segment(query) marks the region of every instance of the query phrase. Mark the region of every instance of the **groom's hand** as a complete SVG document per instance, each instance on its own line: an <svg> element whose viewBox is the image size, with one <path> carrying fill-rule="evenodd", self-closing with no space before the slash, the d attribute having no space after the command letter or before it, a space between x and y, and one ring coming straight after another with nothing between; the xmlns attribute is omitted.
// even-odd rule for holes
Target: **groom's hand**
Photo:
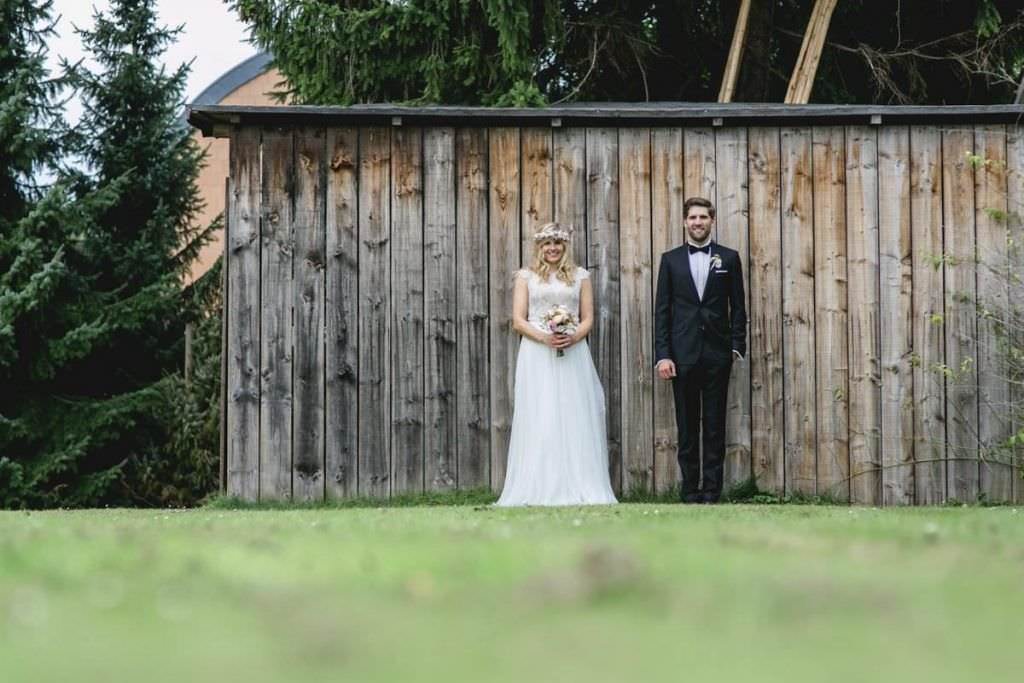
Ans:
<svg viewBox="0 0 1024 683"><path fill-rule="evenodd" d="M660 378L664 380L670 380L676 376L676 368L674 362L669 359L664 359L659 361L656 368Z"/></svg>

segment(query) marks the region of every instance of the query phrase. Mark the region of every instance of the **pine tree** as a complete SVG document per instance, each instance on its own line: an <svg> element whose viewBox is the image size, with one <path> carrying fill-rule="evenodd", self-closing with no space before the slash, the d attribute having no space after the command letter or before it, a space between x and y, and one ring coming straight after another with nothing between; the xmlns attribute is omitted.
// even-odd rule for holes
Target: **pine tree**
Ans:
<svg viewBox="0 0 1024 683"><path fill-rule="evenodd" d="M741 0L352 0L226 0L249 26L255 43L271 52L290 89L281 94L299 103L345 105L370 102L391 102L521 106L570 101L716 101ZM850 0L839 3L834 13L813 96L817 102L991 103L1012 101L1024 72L1024 13L1018 0L903 0L897 4ZM749 28L750 41L742 66L739 95L748 100L782 102L815 0L755 0Z"/></svg>
<svg viewBox="0 0 1024 683"><path fill-rule="evenodd" d="M53 34L51 2L37 3L32 0L13 0L0 4L0 151L0 267L0 388L0 503L5 506L19 501L21 492L33 476L32 464L21 446L29 439L30 425L17 414L26 408L23 401L24 379L31 371L26 358L37 339L33 331L42 323L43 311L71 279L66 266L62 227L66 224L68 202L61 186L46 191L34 179L56 168L60 153L59 80L51 79L45 66L47 38Z"/></svg>
<svg viewBox="0 0 1024 683"><path fill-rule="evenodd" d="M415 0L399 3L376 0L291 2L269 0L242 0L232 3L244 21L251 23L256 41L276 54L299 100L348 104L363 101L398 100L459 102L501 105L537 104L543 100L534 76L541 64L543 47L557 42L562 33L560 5L554 0Z"/></svg>
<svg viewBox="0 0 1024 683"><path fill-rule="evenodd" d="M68 81L82 97L85 112L65 151L77 161L64 167L53 190L26 213L9 243L17 245L21 255L54 253L49 263L35 255L20 265L16 258L2 281L3 315L14 352L0 356L0 381L9 386L0 405L4 429L0 433L0 503L6 506L73 506L138 502L134 476L165 454L170 430L166 417L169 379L180 370L184 321L188 314L180 279L207 234L190 226L201 205L195 184L202 153L180 121L187 66L166 73L159 60L178 32L157 26L152 0L114 0L108 14L96 14L93 30L81 31L83 44L97 67L68 66ZM50 248L37 250L33 240Z"/></svg>
<svg viewBox="0 0 1024 683"><path fill-rule="evenodd" d="M51 2L39 3L22 0L4 2L0 7L0 98L0 177L0 236L9 234L14 223L24 215L29 202L37 190L31 182L37 171L51 163L56 155L55 142L48 130L59 117L59 109L55 101L60 83L49 79L45 66L46 40L51 34Z"/></svg>

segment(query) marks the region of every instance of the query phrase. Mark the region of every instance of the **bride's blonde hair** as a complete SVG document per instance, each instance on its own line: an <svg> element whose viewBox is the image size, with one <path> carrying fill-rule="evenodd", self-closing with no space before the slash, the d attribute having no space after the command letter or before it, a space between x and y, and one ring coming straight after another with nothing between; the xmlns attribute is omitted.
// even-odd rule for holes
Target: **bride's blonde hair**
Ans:
<svg viewBox="0 0 1024 683"><path fill-rule="evenodd" d="M553 271L557 278L567 285L572 286L575 280L576 265L573 259L568 240L556 235L568 235L558 223L545 223L535 236L534 255L531 270L539 276L542 281L546 281ZM553 266L543 258L543 247L550 243L562 243L565 247L558 263Z"/></svg>

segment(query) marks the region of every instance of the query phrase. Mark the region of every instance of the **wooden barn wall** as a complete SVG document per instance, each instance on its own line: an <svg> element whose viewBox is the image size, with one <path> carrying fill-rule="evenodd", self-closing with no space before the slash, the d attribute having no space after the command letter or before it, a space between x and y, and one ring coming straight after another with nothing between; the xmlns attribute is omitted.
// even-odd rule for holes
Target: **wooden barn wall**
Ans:
<svg viewBox="0 0 1024 683"><path fill-rule="evenodd" d="M672 392L653 375L652 306L659 254L684 240L682 205L686 196L708 196L717 206L716 238L742 254L749 320L747 360L734 366L729 395L726 484L755 478L761 490L876 505L1024 500L1024 487L999 444L1019 426L1009 423L1008 401L1022 400L999 351L1007 308L1024 297L1020 276L1024 185L1024 137L1016 126L836 126L791 127L455 128L449 127L237 128L231 139L226 282L225 491L244 498L312 500L502 486L513 407L513 379L518 341L510 325L513 272L527 263L536 226L555 219L574 228L573 254L592 273L597 317L589 344L607 395L610 474L617 492L665 491L678 484Z"/></svg>

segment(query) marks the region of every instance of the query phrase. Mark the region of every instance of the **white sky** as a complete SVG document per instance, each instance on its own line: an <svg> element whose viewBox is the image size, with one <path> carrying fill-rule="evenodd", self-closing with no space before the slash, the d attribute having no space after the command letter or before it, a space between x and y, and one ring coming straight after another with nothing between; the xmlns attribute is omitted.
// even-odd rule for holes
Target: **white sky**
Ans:
<svg viewBox="0 0 1024 683"><path fill-rule="evenodd" d="M222 0L156 0L159 24L171 27L185 25L176 43L170 46L163 57L169 70L194 59L185 96L186 101L190 101L209 85L231 68L256 53L257 49L246 41L245 27ZM109 5L108 0L53 0L53 15L62 17L56 28L58 35L49 43L51 74L56 71L60 55L73 63L84 56L78 35L74 31L73 26L92 29L93 8L105 11ZM69 103L68 114L72 120L77 120L81 108L75 103Z"/></svg>

